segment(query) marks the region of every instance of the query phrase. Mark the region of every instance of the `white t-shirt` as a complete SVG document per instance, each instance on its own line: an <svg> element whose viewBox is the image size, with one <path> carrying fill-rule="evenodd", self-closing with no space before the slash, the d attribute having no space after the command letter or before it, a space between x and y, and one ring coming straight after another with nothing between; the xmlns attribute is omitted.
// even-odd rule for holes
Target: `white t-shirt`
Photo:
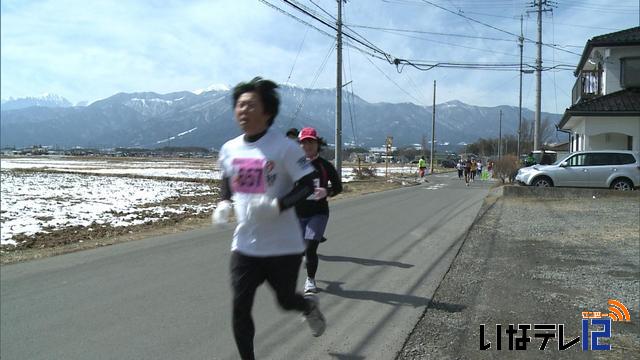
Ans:
<svg viewBox="0 0 640 360"><path fill-rule="evenodd" d="M277 132L270 129L256 142L251 143L244 140L244 134L225 143L220 150L219 165L223 172L223 176L228 177L233 194L234 208L238 224L234 232L231 250L250 256L276 256L304 253L305 247L301 229L293 207L281 212L277 218L264 223L246 222L246 210L248 202L255 197L266 195L272 198L281 198L292 190L295 182L313 171L313 167L306 159L299 145Z"/></svg>

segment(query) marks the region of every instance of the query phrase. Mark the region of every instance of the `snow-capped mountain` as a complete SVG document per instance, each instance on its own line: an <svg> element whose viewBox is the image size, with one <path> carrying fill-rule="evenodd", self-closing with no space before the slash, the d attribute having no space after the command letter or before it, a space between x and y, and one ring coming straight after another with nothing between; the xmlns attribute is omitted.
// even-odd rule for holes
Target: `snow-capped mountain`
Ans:
<svg viewBox="0 0 640 360"><path fill-rule="evenodd" d="M29 146L34 144L68 146L103 147L154 147L163 146L170 141L173 146L198 146L219 148L224 142L241 133L233 117L231 90L211 89L196 94L190 91L161 94L150 92L117 94L82 107L51 108L47 107L33 107L9 110L3 104L0 125L0 146ZM405 103L370 103L353 94L345 92L343 96L343 142L366 146L380 146L388 136L394 136L394 145L400 146L420 143L431 131L432 107ZM436 137L439 143L448 142L452 144L471 143L480 138L494 138L498 135L498 111L502 110L502 135L515 134L518 121L518 108L514 106L480 107L454 100L436 105ZM330 143L335 132L335 89L307 89L295 86L281 85L279 91L282 105L273 127L284 133L288 128L314 126ZM542 118L556 124L560 118L559 114L542 113ZM523 119L533 119L533 111L523 108Z"/></svg>
<svg viewBox="0 0 640 360"><path fill-rule="evenodd" d="M61 96L54 94L46 94L35 97L15 98L11 97L8 99L1 99L1 107L2 111L8 110L12 110L36 106L39 107L69 107L73 106L68 100Z"/></svg>
<svg viewBox="0 0 640 360"><path fill-rule="evenodd" d="M204 89L200 89L192 90L191 92L196 95L200 95L203 93L213 91L228 91L232 88L230 86L223 84L213 84Z"/></svg>

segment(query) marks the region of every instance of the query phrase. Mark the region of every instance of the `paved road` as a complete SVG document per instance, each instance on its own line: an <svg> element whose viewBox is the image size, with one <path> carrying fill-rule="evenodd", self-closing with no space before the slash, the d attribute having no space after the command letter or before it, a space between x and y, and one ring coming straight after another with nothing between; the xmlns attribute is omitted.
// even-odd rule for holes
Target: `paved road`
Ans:
<svg viewBox="0 0 640 360"><path fill-rule="evenodd" d="M237 355L230 328L230 295L228 272L230 232L208 228L173 235L127 243L25 263L5 266L0 270L0 357L4 359L235 359ZM426 184L334 202L327 236L329 240L320 247L321 260L318 276L321 306L328 321L328 330L321 338L313 338L298 314L282 312L276 305L270 289L264 286L259 289L254 309L256 328L256 354L261 359L393 359L417 321L459 248L463 235L474 219L488 190L488 184L475 183L469 188L452 175L436 175ZM301 271L300 286L304 279Z"/></svg>

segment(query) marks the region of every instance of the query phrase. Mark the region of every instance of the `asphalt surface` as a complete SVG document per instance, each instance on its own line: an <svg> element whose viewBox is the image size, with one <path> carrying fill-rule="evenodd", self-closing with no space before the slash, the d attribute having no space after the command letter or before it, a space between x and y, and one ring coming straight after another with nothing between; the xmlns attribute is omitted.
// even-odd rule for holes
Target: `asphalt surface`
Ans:
<svg viewBox="0 0 640 360"><path fill-rule="evenodd" d="M206 228L175 235L153 238L18 264L3 266L0 270L0 358L8 359L237 359L230 323L229 248L231 234L229 230ZM425 184L333 202L326 242L319 247L320 263L317 279L320 289L320 306L328 321L327 331L322 337L313 338L299 314L281 311L277 306L271 290L265 285L258 290L253 311L256 328L256 356L265 359L393 359L418 321L463 241L466 232L479 210L491 184L476 182L469 187L449 174L434 176ZM305 276L302 270L299 281L301 287Z"/></svg>

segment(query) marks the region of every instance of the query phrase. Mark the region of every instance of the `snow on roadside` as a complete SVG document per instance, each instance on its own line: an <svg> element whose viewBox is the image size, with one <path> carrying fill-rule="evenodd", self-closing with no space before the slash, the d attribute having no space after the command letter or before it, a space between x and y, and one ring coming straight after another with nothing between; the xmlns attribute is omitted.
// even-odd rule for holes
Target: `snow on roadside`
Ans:
<svg viewBox="0 0 640 360"><path fill-rule="evenodd" d="M210 211L214 204L196 205L182 205L178 209L159 206L151 207L141 207L141 205L158 203L167 198L181 196L208 195L213 193L209 185L189 182L100 176L76 174L35 173L23 173L3 170L0 174L1 225L0 230L0 244L16 244L12 237L18 234L31 235L49 228L62 228L75 225L108 224L115 226L127 226L161 219L167 211L180 213L189 210L197 212Z"/></svg>
<svg viewBox="0 0 640 360"><path fill-rule="evenodd" d="M204 169L204 163L191 163L187 161L162 161L158 160L146 161L115 161L75 160L62 157L42 157L40 158L12 158L0 159L0 170L5 171L16 169L37 169L67 172L113 175L135 175L151 177L166 177L200 179L221 179L221 172L213 167L213 163Z"/></svg>

